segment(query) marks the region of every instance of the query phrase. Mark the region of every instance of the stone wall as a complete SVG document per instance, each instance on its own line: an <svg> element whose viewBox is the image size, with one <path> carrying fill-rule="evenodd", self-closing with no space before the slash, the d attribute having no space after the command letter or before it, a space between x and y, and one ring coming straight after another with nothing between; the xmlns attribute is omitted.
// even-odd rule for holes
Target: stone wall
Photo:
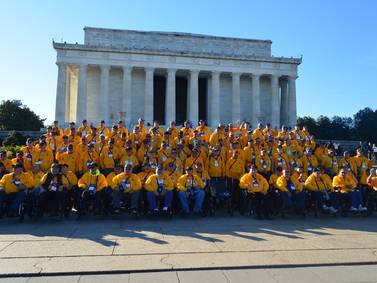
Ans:
<svg viewBox="0 0 377 283"><path fill-rule="evenodd" d="M271 41L267 40L258 40L248 39L230 38L202 35L198 35L186 33L152 32L146 32L126 30L118 30L94 28L87 27L85 29L85 45L103 47L108 47L120 49L158 51L180 53L192 53L203 54L220 55L232 57L271 57Z"/></svg>

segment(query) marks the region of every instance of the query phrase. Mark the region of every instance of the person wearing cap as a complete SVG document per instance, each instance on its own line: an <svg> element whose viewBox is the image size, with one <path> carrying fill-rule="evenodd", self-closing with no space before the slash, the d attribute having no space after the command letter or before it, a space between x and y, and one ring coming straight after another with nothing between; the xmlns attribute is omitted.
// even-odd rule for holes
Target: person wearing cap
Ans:
<svg viewBox="0 0 377 283"><path fill-rule="evenodd" d="M24 166L26 171L31 171L32 169L33 164L32 163L32 158L35 151L34 142L35 141L31 138L28 138L26 141L26 145L21 148L22 153L23 151L24 159Z"/></svg>
<svg viewBox="0 0 377 283"><path fill-rule="evenodd" d="M366 156L363 153L362 149L359 147L356 151L356 155L353 158L354 162L356 166L357 178L364 191L368 186L367 181L368 173L373 164L372 160L371 160Z"/></svg>
<svg viewBox="0 0 377 283"><path fill-rule="evenodd" d="M50 148L54 155L55 155L56 152L59 144L61 143L62 136L61 135L60 136L58 131L54 131L51 125L47 128L46 139L47 148L45 149Z"/></svg>
<svg viewBox="0 0 377 283"><path fill-rule="evenodd" d="M164 170L162 166L158 166L154 174L150 175L145 183L145 188L147 192L147 197L149 206L149 210L154 214L156 214L160 211L157 205L157 199L162 199L163 205L162 212L166 214L171 210L171 206L173 198L173 194L174 186L170 179L168 175L164 174Z"/></svg>
<svg viewBox="0 0 377 283"><path fill-rule="evenodd" d="M7 171L9 172L13 171L12 162L7 156L7 152L4 150L0 150L0 162L3 163L4 166Z"/></svg>
<svg viewBox="0 0 377 283"><path fill-rule="evenodd" d="M211 184L216 182L212 182L212 179L223 179L225 176L225 163L221 156L220 155L220 149L219 147L215 147L210 154L208 161L208 172L211 179Z"/></svg>
<svg viewBox="0 0 377 283"><path fill-rule="evenodd" d="M166 141L162 141L160 149L159 148L157 152L158 162L159 164L163 164L165 162L170 158L171 154L171 148L167 142Z"/></svg>
<svg viewBox="0 0 377 283"><path fill-rule="evenodd" d="M112 187L113 191L112 195L113 199L113 205L114 213L118 214L120 212L121 200L130 199L130 210L132 215L137 216L138 214L139 203L140 193L142 186L140 179L136 174L132 173L133 168L131 163L127 163L124 168L124 172L117 175L113 178L113 183Z"/></svg>
<svg viewBox="0 0 377 283"><path fill-rule="evenodd" d="M100 167L105 175L106 176L111 172L112 172L114 168L116 163L119 161L120 157L120 153L118 149L114 145L114 140L109 140L107 146L105 146L101 153L100 158Z"/></svg>
<svg viewBox="0 0 377 283"><path fill-rule="evenodd" d="M189 156L185 161L185 165L184 163L185 168L192 167L193 167L196 162L200 162L203 168L205 164L200 155L200 154L199 150L195 148L196 149L193 149L191 156Z"/></svg>
<svg viewBox="0 0 377 283"><path fill-rule="evenodd" d="M114 166L113 171L112 171L106 176L107 184L108 182L108 187L112 189L113 187L113 178L119 174L121 174L123 170L123 166L119 165L121 164L117 164L115 165Z"/></svg>
<svg viewBox="0 0 377 283"><path fill-rule="evenodd" d="M176 125L175 121L170 121L169 126L166 131L170 133L170 138L173 142L174 140L174 139L178 137L179 131L179 130L176 126Z"/></svg>
<svg viewBox="0 0 377 283"><path fill-rule="evenodd" d="M101 156L101 154L104 148L108 145L108 140L107 142L105 134L101 133L100 135L99 133L99 138L97 144L96 142L94 149L95 147L95 151L99 154L97 155Z"/></svg>
<svg viewBox="0 0 377 283"><path fill-rule="evenodd" d="M81 141L80 138L77 133L75 128L73 127L72 127L67 134L64 134L68 136L68 142L73 144L74 146L75 149L76 147L80 142Z"/></svg>
<svg viewBox="0 0 377 283"><path fill-rule="evenodd" d="M275 152L272 157L272 171L274 172L276 171L278 167L281 167L283 169L288 169L289 167L289 162L288 158L284 152L282 146L278 146Z"/></svg>
<svg viewBox="0 0 377 283"><path fill-rule="evenodd" d="M103 136L108 137L110 135L110 131L109 130L105 125L105 121L103 120L101 120L99 124L97 129L98 135L105 135Z"/></svg>
<svg viewBox="0 0 377 283"><path fill-rule="evenodd" d="M344 151L342 160L340 159L338 164L340 169L341 168L346 168L348 173L349 172L350 172L355 175L356 178L357 174L357 166L355 161L354 158L351 157L349 152L348 151Z"/></svg>
<svg viewBox="0 0 377 283"><path fill-rule="evenodd" d="M154 136L158 136L163 137L164 131L162 127L160 127L159 123L156 119L153 123L153 126L150 128L149 133L152 137Z"/></svg>
<svg viewBox="0 0 377 283"><path fill-rule="evenodd" d="M59 125L59 121L55 120L52 125L52 129L56 136L61 136L59 137L63 136L63 131L61 127Z"/></svg>
<svg viewBox="0 0 377 283"><path fill-rule="evenodd" d="M162 164L165 170L167 169L168 165L168 164L172 163L176 164L178 171L182 172L183 168L183 165L181 159L178 158L178 154L177 149L172 148L171 151L170 156L164 161L162 161ZM161 158L160 160L162 160Z"/></svg>
<svg viewBox="0 0 377 283"><path fill-rule="evenodd" d="M139 127L141 134L143 138L147 135L147 130L145 126L145 120L143 118L139 118L138 121L137 126Z"/></svg>
<svg viewBox="0 0 377 283"><path fill-rule="evenodd" d="M171 134L170 130L166 130L168 131L165 131L163 136L162 143L166 143L170 149L171 148L173 147L174 139Z"/></svg>
<svg viewBox="0 0 377 283"><path fill-rule="evenodd" d="M211 135L210 129L209 129L204 120L200 120L196 129L199 135L199 137L207 143L208 143Z"/></svg>
<svg viewBox="0 0 377 283"><path fill-rule="evenodd" d="M304 172L309 175L314 171L314 169L318 167L318 161L314 154L313 156L311 149L310 148L306 148L304 151L304 154L302 158L301 158L304 169Z"/></svg>
<svg viewBox="0 0 377 283"><path fill-rule="evenodd" d="M271 160L266 151L265 148L262 148L260 152L260 155L257 155L255 159L255 164L257 167L258 172L267 178L269 178L269 176L271 172L272 167Z"/></svg>
<svg viewBox="0 0 377 283"><path fill-rule="evenodd" d="M125 153L121 156L120 160L120 164L123 165L127 164L131 164L133 170L138 168L137 167L139 166L139 162L135 154L133 154L133 148L131 147L127 147Z"/></svg>
<svg viewBox="0 0 377 283"><path fill-rule="evenodd" d="M91 128L87 120L85 119L84 119L81 124L82 125L78 128L77 132L81 134L81 136L85 136L91 133Z"/></svg>
<svg viewBox="0 0 377 283"><path fill-rule="evenodd" d="M219 140L220 139L224 139L224 133L222 124L220 124L214 131L210 136L209 141L210 146L213 147L217 145Z"/></svg>
<svg viewBox="0 0 377 283"><path fill-rule="evenodd" d="M79 191L77 185L78 181L77 177L73 172L69 170L69 168L67 164L61 164L60 167L60 173L62 177L63 182L64 184L66 179L67 183L66 185L67 199L65 211L66 215L68 215L74 205L77 208L79 200Z"/></svg>
<svg viewBox="0 0 377 283"><path fill-rule="evenodd" d="M1 161L0 163L0 179L6 174L10 173L9 172L5 167L3 163Z"/></svg>
<svg viewBox="0 0 377 283"><path fill-rule="evenodd" d="M302 162L300 157L299 159L298 152L296 151L294 151L289 165L290 165L291 174L293 174L299 167L303 167Z"/></svg>
<svg viewBox="0 0 377 283"><path fill-rule="evenodd" d="M70 122L68 127L64 129L64 130L63 134L69 136L70 132L71 134L72 129L75 129L76 125L75 122Z"/></svg>
<svg viewBox="0 0 377 283"><path fill-rule="evenodd" d="M78 153L80 157L81 158L84 152L86 152L88 149L88 144L86 136L82 136L80 139L80 143L74 148L74 151Z"/></svg>
<svg viewBox="0 0 377 283"><path fill-rule="evenodd" d="M119 120L117 126L118 124L118 129L120 133L121 134L125 134L126 138L127 139L129 135L128 129L125 127L123 121Z"/></svg>
<svg viewBox="0 0 377 283"><path fill-rule="evenodd" d="M100 164L99 163L99 156L97 152L95 151L94 146L93 144L88 144L88 148L87 149L81 156L81 166L82 170L80 171L84 172L88 171L89 167L88 169L87 164L92 163Z"/></svg>
<svg viewBox="0 0 377 283"><path fill-rule="evenodd" d="M182 173L181 169L180 171L176 163L172 162L168 163L166 168L165 173L170 179L173 184L174 188L177 186L177 182L179 178L182 174Z"/></svg>
<svg viewBox="0 0 377 283"><path fill-rule="evenodd" d="M193 137L194 136L194 132L193 129L192 129L189 121L185 121L182 128L180 130L182 133L184 137L188 139Z"/></svg>
<svg viewBox="0 0 377 283"><path fill-rule="evenodd" d="M333 176L337 175L339 170L339 166L338 161L335 155L335 153L333 149L328 149L328 155L325 155L323 158L322 167L327 171L329 175Z"/></svg>
<svg viewBox="0 0 377 283"><path fill-rule="evenodd" d="M315 203L318 207L317 208L329 213L334 214L338 212L339 202L339 198L334 192L332 185L331 180L328 176L322 175L321 168L315 168L312 174L306 179L305 183L305 187L314 199Z"/></svg>
<svg viewBox="0 0 377 283"><path fill-rule="evenodd" d="M44 172L48 172L50 168L52 163L53 163L54 159L53 153L51 151L47 150L47 144L44 142L39 143L40 147L37 151L36 149L36 151L32 158L33 164L38 164L41 166L41 170Z"/></svg>
<svg viewBox="0 0 377 283"><path fill-rule="evenodd" d="M92 126L91 128L91 132L86 135L87 140L88 144L91 144L96 145L99 139L99 135L96 128Z"/></svg>
<svg viewBox="0 0 377 283"><path fill-rule="evenodd" d="M276 184L278 189L279 189L282 201L283 210L289 210L294 208L296 212L300 214L305 215L305 205L306 201L305 198L305 194L303 191L304 188L301 182L297 179L292 179L290 175L289 169L284 169L281 176L277 179Z"/></svg>
<svg viewBox="0 0 377 283"><path fill-rule="evenodd" d="M198 213L202 212L202 207L205 197L205 192L204 190L205 186L200 177L194 173L193 167L188 167L185 174L179 177L177 184L178 195L181 205L181 211L183 215L188 214L189 212L189 200L193 198L194 204L194 213Z"/></svg>
<svg viewBox="0 0 377 283"><path fill-rule="evenodd" d="M150 141L150 140L148 137L144 139L140 147L137 151L136 155L139 162L139 164L141 164L143 165L146 161L152 149Z"/></svg>
<svg viewBox="0 0 377 283"><path fill-rule="evenodd" d="M138 151L138 150L142 145L143 137L141 133L140 132L140 128L137 126L135 126L132 133L130 134L128 138L131 142L131 146L135 149L134 150Z"/></svg>
<svg viewBox="0 0 377 283"><path fill-rule="evenodd" d="M252 207L257 218L260 219L264 218L266 219L270 219L271 203L268 193L269 185L266 179L260 174L259 174L255 165L252 165L249 172L243 175L240 180L240 189L242 190L241 197L241 201L244 205L247 199L251 199Z"/></svg>
<svg viewBox="0 0 377 283"><path fill-rule="evenodd" d="M78 174L82 170L81 165L81 158L78 152L74 151L74 147L73 144L69 144L65 152L60 153L59 151L57 154L56 159L59 164L65 164L68 166L68 170L73 172L74 174Z"/></svg>
<svg viewBox="0 0 377 283"><path fill-rule="evenodd" d="M29 174L23 172L23 164L15 164L13 167L13 172L6 174L1 178L0 183L0 216L2 216L4 212L3 210L4 202L10 202L10 207L7 215L13 216L17 214L19 209L20 204L22 203L24 199L26 194L26 190L32 186L33 181Z"/></svg>
<svg viewBox="0 0 377 283"><path fill-rule="evenodd" d="M25 172L26 170L25 171L24 157L23 152L20 150L19 149L16 153L16 157L11 160L12 161L12 165L18 164L22 164L24 166L23 168Z"/></svg>
<svg viewBox="0 0 377 283"><path fill-rule="evenodd" d="M78 181L78 186L80 190L81 195L79 209L79 215L81 215L84 211L88 211L91 202L94 201L94 213L97 214L101 212L99 211L105 212L110 207L111 199L111 190L107 189L108 185L106 178L99 170L97 164L93 162L89 162L87 165L88 170Z"/></svg>
<svg viewBox="0 0 377 283"><path fill-rule="evenodd" d="M345 168L339 170L338 175L334 176L332 184L334 189L339 191L342 194L346 195L349 199L351 203L350 209L349 207L350 212L364 212L368 210L363 204L363 199L361 191L358 188L358 182L354 175Z"/></svg>

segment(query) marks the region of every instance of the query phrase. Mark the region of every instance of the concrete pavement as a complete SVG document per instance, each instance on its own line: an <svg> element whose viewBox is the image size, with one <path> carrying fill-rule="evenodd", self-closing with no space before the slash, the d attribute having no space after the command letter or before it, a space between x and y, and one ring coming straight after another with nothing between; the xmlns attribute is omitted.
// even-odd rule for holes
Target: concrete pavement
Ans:
<svg viewBox="0 0 377 283"><path fill-rule="evenodd" d="M15 219L4 219L0 221L0 276L72 275L74 279L81 275L112 273L129 273L141 276L139 272L166 271L189 272L212 272L240 268L258 268L257 271L267 267L269 271L278 267L291 268L295 267L316 268L326 268L322 265L359 264L377 264L377 217L361 218L362 217L337 218L331 217L300 219L276 219L272 221L259 221L246 217L236 216L232 218L217 216L213 218L174 219L170 221L157 221L145 219L131 220L126 217L110 219L85 218L80 221L73 220L59 221L46 219L38 223L17 223ZM192 269L196 271L185 271Z"/></svg>

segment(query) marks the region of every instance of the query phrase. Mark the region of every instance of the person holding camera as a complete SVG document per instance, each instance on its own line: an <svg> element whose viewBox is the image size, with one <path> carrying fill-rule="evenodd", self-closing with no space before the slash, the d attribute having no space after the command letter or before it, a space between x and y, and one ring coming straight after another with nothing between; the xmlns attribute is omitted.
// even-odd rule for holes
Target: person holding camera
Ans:
<svg viewBox="0 0 377 283"><path fill-rule="evenodd" d="M121 203L122 199L124 201L130 198L130 210L132 215L137 216L138 214L139 202L141 187L142 187L140 178L136 174L132 173L133 166L131 162L127 162L124 167L124 171L113 178L113 183L112 187L113 191L112 195L113 199L113 205L114 213L118 214L120 213Z"/></svg>
<svg viewBox="0 0 377 283"><path fill-rule="evenodd" d="M178 195L181 205L181 211L183 216L189 213L189 200L194 200L194 214L198 214L202 212L202 207L205 196L204 186L205 186L200 177L194 173L193 167L187 167L186 170L186 174L180 176L177 182Z"/></svg>
<svg viewBox="0 0 377 283"><path fill-rule="evenodd" d="M24 199L26 194L26 190L32 186L33 181L29 174L23 172L23 164L15 164L13 167L13 172L6 174L1 178L0 183L0 217L2 217L4 210L4 204L5 202L10 204L7 213L8 216L17 216L19 209L19 207L22 203Z"/></svg>
<svg viewBox="0 0 377 283"><path fill-rule="evenodd" d="M163 214L168 214L171 210L171 205L172 203L174 186L171 180L167 174L165 174L162 165L159 165L156 170L156 173L148 177L147 181L145 183L145 187L147 191L147 196L150 212L156 215L160 212L157 204L157 200L163 201L163 206L162 210Z"/></svg>
<svg viewBox="0 0 377 283"><path fill-rule="evenodd" d="M90 205L94 200L94 213L97 214L102 210L104 213L106 208L110 205L111 201L111 191L107 189L108 185L106 178L99 170L96 163L92 162L88 162L87 167L89 171L87 172L79 179L78 184L79 189L81 189L80 194L80 203L78 211L80 217L84 210L89 210Z"/></svg>

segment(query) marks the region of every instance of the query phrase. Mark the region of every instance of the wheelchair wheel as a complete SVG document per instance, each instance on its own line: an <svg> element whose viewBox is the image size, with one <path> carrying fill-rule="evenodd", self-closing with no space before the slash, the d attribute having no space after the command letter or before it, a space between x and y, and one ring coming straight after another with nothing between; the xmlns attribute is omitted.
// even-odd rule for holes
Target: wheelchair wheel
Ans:
<svg viewBox="0 0 377 283"><path fill-rule="evenodd" d="M19 212L18 210L19 217L19 221L21 224L24 220L25 210L24 204L22 202L19 206Z"/></svg>

